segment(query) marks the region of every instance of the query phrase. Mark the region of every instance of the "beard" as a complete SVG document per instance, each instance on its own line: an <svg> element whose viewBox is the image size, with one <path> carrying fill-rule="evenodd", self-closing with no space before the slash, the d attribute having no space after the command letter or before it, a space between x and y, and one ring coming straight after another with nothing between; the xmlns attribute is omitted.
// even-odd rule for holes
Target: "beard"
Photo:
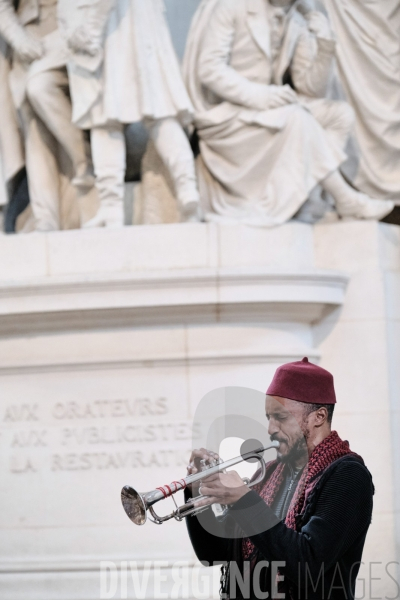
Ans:
<svg viewBox="0 0 400 600"><path fill-rule="evenodd" d="M307 440L309 434L308 430L304 431L294 443L286 455L281 455L281 461L285 463L293 463L298 460L303 459L308 457Z"/></svg>

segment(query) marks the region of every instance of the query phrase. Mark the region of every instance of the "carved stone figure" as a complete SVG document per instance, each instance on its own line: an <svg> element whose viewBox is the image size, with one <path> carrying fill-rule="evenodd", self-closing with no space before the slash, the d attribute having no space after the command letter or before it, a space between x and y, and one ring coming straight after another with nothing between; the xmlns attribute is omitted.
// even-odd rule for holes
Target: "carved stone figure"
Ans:
<svg viewBox="0 0 400 600"><path fill-rule="evenodd" d="M24 164L24 156L21 135L18 126L16 111L12 99L9 84L9 69L10 69L8 48L4 39L0 36L0 146L0 206L5 205L8 201L8 184L22 168Z"/></svg>
<svg viewBox="0 0 400 600"><path fill-rule="evenodd" d="M199 200L193 154L182 126L191 122L193 108L182 80L179 67L163 12L162 0L96 0L90 3L76 3L75 21L67 26L69 45L73 52L69 67L73 107L73 122L82 128L91 130L92 155L100 203L98 214L86 225L90 227L123 225L123 202L126 153L124 134L124 124L143 121L148 128L151 139L171 176L182 215L182 220L197 219Z"/></svg>
<svg viewBox="0 0 400 600"><path fill-rule="evenodd" d="M75 193L70 184L72 177L76 186L83 189L91 186L93 182L90 172L83 132L71 123L72 109L69 97L66 65L67 57L67 47L59 29L57 9L57 0L21 0L15 13L12 0L0 0L0 31L14 51L11 75L11 88L20 119L25 140L26 158L30 195L36 230L46 231L60 229L61 196L71 196Z"/></svg>
<svg viewBox="0 0 400 600"><path fill-rule="evenodd" d="M370 0L366 2L351 2L323 0L338 41L337 50L338 72L347 97L351 100L356 116L355 131L361 156L359 168L355 180L356 185L365 192L396 200L400 199L400 184L398 172L400 157L400 105L399 82L400 48L399 38L400 24L400 5L398 0Z"/></svg>
<svg viewBox="0 0 400 600"><path fill-rule="evenodd" d="M273 225L285 222L299 210L317 184L333 196L338 214L343 217L380 219L393 209L393 203L372 199L356 191L345 182L338 169L346 157L344 148L353 119L353 112L347 104L324 99L334 59L335 45L328 19L308 1L274 0L203 0L194 19L189 36L184 65L186 83L195 108L195 123L200 140L201 155L198 162L200 190L207 219L237 219L247 223Z"/></svg>

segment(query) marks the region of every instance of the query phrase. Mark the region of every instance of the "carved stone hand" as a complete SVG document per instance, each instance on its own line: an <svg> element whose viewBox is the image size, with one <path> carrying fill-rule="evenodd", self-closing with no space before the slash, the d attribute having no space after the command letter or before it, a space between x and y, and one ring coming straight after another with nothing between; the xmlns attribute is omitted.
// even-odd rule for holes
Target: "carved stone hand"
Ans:
<svg viewBox="0 0 400 600"><path fill-rule="evenodd" d="M18 57L22 62L30 63L43 57L44 49L41 41L28 34L24 32L24 34L19 36L14 40L13 47L14 51Z"/></svg>
<svg viewBox="0 0 400 600"><path fill-rule="evenodd" d="M298 101L296 93L289 85L278 86L274 85L270 85L269 90L270 94L267 108L270 109L277 108L289 104L293 104Z"/></svg>
<svg viewBox="0 0 400 600"><path fill-rule="evenodd" d="M87 54L91 56L96 56L101 50L101 45L95 37L91 35L87 28L81 26L75 30L73 34L68 38L68 46L75 52Z"/></svg>

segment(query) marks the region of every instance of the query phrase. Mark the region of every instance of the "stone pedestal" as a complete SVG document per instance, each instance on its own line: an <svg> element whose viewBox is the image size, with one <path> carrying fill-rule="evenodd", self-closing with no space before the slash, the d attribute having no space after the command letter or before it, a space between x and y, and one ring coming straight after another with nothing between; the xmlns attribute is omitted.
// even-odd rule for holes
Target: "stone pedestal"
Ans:
<svg viewBox="0 0 400 600"><path fill-rule="evenodd" d="M178 224L128 227L123 230L73 231L0 238L2 261L0 268L0 427L1 510L0 585L6 600L95 600L100 598L99 561L113 561L120 568L123 561L135 561L142 578L151 561L169 561L158 565L165 577L161 590L171 590L174 578L169 567L174 560L196 562L183 525L170 521L161 528L148 523L142 529L131 524L121 508L119 494L124 483L145 491L184 476L192 442L191 421L198 402L210 390L224 386L242 386L264 391L278 364L307 356L335 373L339 400L334 426L366 460L374 476L377 492L374 518L364 561L395 561L396 481L399 452L395 435L398 416L398 303L400 279L399 230L393 226L357 223L312 226L293 222L273 230L209 224ZM394 584L382 566L373 567L374 595L393 595ZM154 568L149 576L148 598L160 597L155 586ZM173 509L168 505L158 507L162 515ZM133 593L129 574L128 594Z"/></svg>

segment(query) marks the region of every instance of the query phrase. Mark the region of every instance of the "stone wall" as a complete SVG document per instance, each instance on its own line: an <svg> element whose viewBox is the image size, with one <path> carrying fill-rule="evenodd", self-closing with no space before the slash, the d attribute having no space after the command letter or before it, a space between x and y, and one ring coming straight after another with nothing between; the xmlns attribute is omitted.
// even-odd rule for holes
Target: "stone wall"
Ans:
<svg viewBox="0 0 400 600"><path fill-rule="evenodd" d="M226 386L250 387L263 393L278 364L307 356L334 372L339 399L333 425L367 461L376 485L375 510L360 576L358 597L362 597L363 579L370 580L369 563L374 562L371 576L380 579L367 586L364 598L394 596L397 590L384 565L396 560L396 525L399 521L398 492L399 452L395 422L398 417L398 287L400 279L400 231L392 226L358 222L313 226L292 222L280 228L266 229L198 224L128 227L123 230L78 231L0 238L1 255L9 257L0 266L1 509L0 585L6 600L94 600L100 597L99 561L135 561L142 578L147 561L162 561L163 591L172 591L171 562L178 560L190 565L195 562L184 525L170 521L161 528L148 523L140 529L129 522L120 504L120 488L127 483L144 492L183 476L192 444L191 423L197 403L211 390ZM152 570L146 597L155 599L158 595ZM157 507L162 515L173 509L169 504ZM266 418L260 405L260 419Z"/></svg>

